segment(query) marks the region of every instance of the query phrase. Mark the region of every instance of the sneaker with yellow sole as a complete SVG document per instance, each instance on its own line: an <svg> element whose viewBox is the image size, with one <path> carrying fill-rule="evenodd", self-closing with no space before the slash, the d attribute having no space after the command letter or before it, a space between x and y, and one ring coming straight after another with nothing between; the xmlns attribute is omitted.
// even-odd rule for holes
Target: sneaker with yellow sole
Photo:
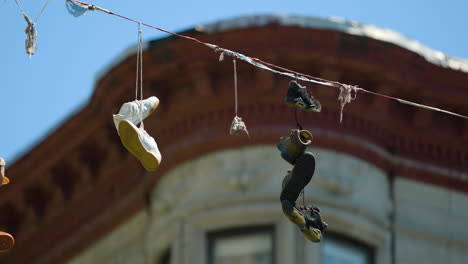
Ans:
<svg viewBox="0 0 468 264"><path fill-rule="evenodd" d="M153 171L157 169L161 161L161 154L159 151L156 141L142 128L138 128L131 122L127 120L122 120L119 124L118 130L121 141L125 148L132 154L139 159L145 169L149 171Z"/></svg>
<svg viewBox="0 0 468 264"><path fill-rule="evenodd" d="M314 173L315 167L315 159L312 153L308 152L304 152L297 160L292 170L289 170L282 183L282 191L280 197L283 212L290 221L299 227L300 231L305 235L307 239L313 242L320 242L322 238L322 234L327 225L322 219L318 207L312 206L306 206L296 207L295 201L296 201L301 192L310 181Z"/></svg>
<svg viewBox="0 0 468 264"><path fill-rule="evenodd" d="M312 112L321 112L322 107L319 101L314 98L313 96L309 95L307 91L305 86L302 86L295 81L290 81L286 97L284 98L284 102L288 105L298 108L305 111Z"/></svg>
<svg viewBox="0 0 468 264"><path fill-rule="evenodd" d="M291 201L284 200L282 203L282 208L284 213L289 220L293 223L297 225L306 238L312 242L320 242L322 238L322 233L328 225L322 220L321 216L317 207L311 206L304 206L297 208Z"/></svg>

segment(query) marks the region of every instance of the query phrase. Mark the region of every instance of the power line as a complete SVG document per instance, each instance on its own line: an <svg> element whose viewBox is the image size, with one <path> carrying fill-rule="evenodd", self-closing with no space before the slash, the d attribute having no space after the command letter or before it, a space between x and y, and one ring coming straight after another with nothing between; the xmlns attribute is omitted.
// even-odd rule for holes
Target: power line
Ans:
<svg viewBox="0 0 468 264"><path fill-rule="evenodd" d="M386 98L387 99L396 101L399 103L408 105L433 111L441 112L450 115L468 120L468 116L463 115L434 107L421 104L367 90L363 88L324 79L298 72L273 64L264 61L258 58L250 57L235 51L226 49L214 44L204 42L196 38L179 34L154 26L136 20L113 12L103 8L76 0L67 0L67 3L73 3L78 8L84 9L82 14L89 10L94 10L103 12L136 23L185 39L201 44L210 48L216 52L242 60L256 67L278 74L291 77L295 79L327 86L334 87L340 89L340 94L338 98L341 103L341 113L345 105L353 100L358 92L362 92ZM353 98L351 95L354 90L355 95ZM71 13L75 15L75 13L71 11ZM342 118L340 116L340 123Z"/></svg>

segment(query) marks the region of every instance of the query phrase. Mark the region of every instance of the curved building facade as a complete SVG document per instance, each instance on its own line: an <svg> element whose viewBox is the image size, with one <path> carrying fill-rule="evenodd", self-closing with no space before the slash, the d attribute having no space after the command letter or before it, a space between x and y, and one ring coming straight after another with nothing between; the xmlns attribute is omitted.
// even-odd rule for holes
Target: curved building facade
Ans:
<svg viewBox="0 0 468 264"><path fill-rule="evenodd" d="M318 205L329 226L321 243L311 244L282 213L279 197L282 181L290 165L281 158L275 144L279 137L288 135L295 126L295 110L283 103L290 78L264 71L242 62L237 63L239 115L246 123L251 138L230 136L229 130L234 114L234 86L232 61L228 58L221 62L212 50L183 39L170 37L147 42L143 53L145 95L156 95L161 104L145 122L145 128L157 141L163 157L160 168L154 172L146 172L136 159L121 145L111 119L122 103L133 100L135 79L136 53L132 48L99 75L91 101L42 142L9 168L8 174L14 184L2 190L0 229L11 232L17 237L17 243L12 251L0 255L1 263L169 263L174 264L277 263L357 263L361 264L420 263L468 263L468 168L468 124L466 120L362 93L344 108L342 124L337 89L303 82L323 105L322 113L297 112L298 121L315 136L310 148L317 160L316 173L297 202ZM300 72L467 115L468 81L468 62L448 57L392 31L345 21L300 17L274 16L253 16L221 21L210 25L201 26L181 33Z"/></svg>

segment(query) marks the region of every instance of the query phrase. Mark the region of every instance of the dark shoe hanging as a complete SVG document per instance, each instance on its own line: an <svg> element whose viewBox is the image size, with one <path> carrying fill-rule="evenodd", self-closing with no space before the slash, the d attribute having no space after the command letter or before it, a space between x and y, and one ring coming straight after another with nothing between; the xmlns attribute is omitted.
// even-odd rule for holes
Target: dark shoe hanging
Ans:
<svg viewBox="0 0 468 264"><path fill-rule="evenodd" d="M328 224L322 220L322 218L320 214L320 210L317 206L311 205L309 206L300 206L298 209L304 214L306 218L309 222L309 225L320 230L322 232L327 228Z"/></svg>
<svg viewBox="0 0 468 264"><path fill-rule="evenodd" d="M304 206L297 208L293 202L285 200L282 203L282 208L284 213L290 221L298 226L300 230L306 237L306 238L312 242L320 242L322 237L322 232L326 229L327 225L326 223L322 221L321 216L318 210L311 209L317 207L310 206L306 207Z"/></svg>
<svg viewBox="0 0 468 264"><path fill-rule="evenodd" d="M301 192L310 181L312 179L315 169L315 159L312 153L306 152L298 158L296 164L292 170L286 176L283 182L283 186L280 198L281 201L288 200L295 203Z"/></svg>
<svg viewBox="0 0 468 264"><path fill-rule="evenodd" d="M311 144L313 137L311 133L307 130L303 130L293 129L290 135L288 136L281 137L277 143L277 146L281 153L282 158L288 162L293 165L296 163L296 159L303 154L307 146Z"/></svg>
<svg viewBox="0 0 468 264"><path fill-rule="evenodd" d="M322 221L319 208L314 206L306 206L296 207L295 202L302 191L312 178L315 170L315 159L312 153L306 152L298 157L292 170L289 170L282 183L282 191L280 197L282 205L282 210L289 220L298 226L307 239L313 242L320 242L322 237L322 232L326 229L327 225L326 223Z"/></svg>
<svg viewBox="0 0 468 264"><path fill-rule="evenodd" d="M289 105L306 111L319 112L321 111L321 106L320 102L313 97L308 94L305 86L302 86L293 80L294 81L290 81L288 90L287 95L284 100L285 103Z"/></svg>

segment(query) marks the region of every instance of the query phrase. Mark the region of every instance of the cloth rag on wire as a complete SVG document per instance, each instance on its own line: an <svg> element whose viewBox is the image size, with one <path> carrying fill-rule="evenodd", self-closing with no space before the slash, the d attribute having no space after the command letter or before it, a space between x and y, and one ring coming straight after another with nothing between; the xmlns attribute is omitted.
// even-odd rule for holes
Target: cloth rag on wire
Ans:
<svg viewBox="0 0 468 264"><path fill-rule="evenodd" d="M249 134L248 132L245 124L240 117L236 116L235 116L232 122L230 130L230 135L245 135L249 136Z"/></svg>

